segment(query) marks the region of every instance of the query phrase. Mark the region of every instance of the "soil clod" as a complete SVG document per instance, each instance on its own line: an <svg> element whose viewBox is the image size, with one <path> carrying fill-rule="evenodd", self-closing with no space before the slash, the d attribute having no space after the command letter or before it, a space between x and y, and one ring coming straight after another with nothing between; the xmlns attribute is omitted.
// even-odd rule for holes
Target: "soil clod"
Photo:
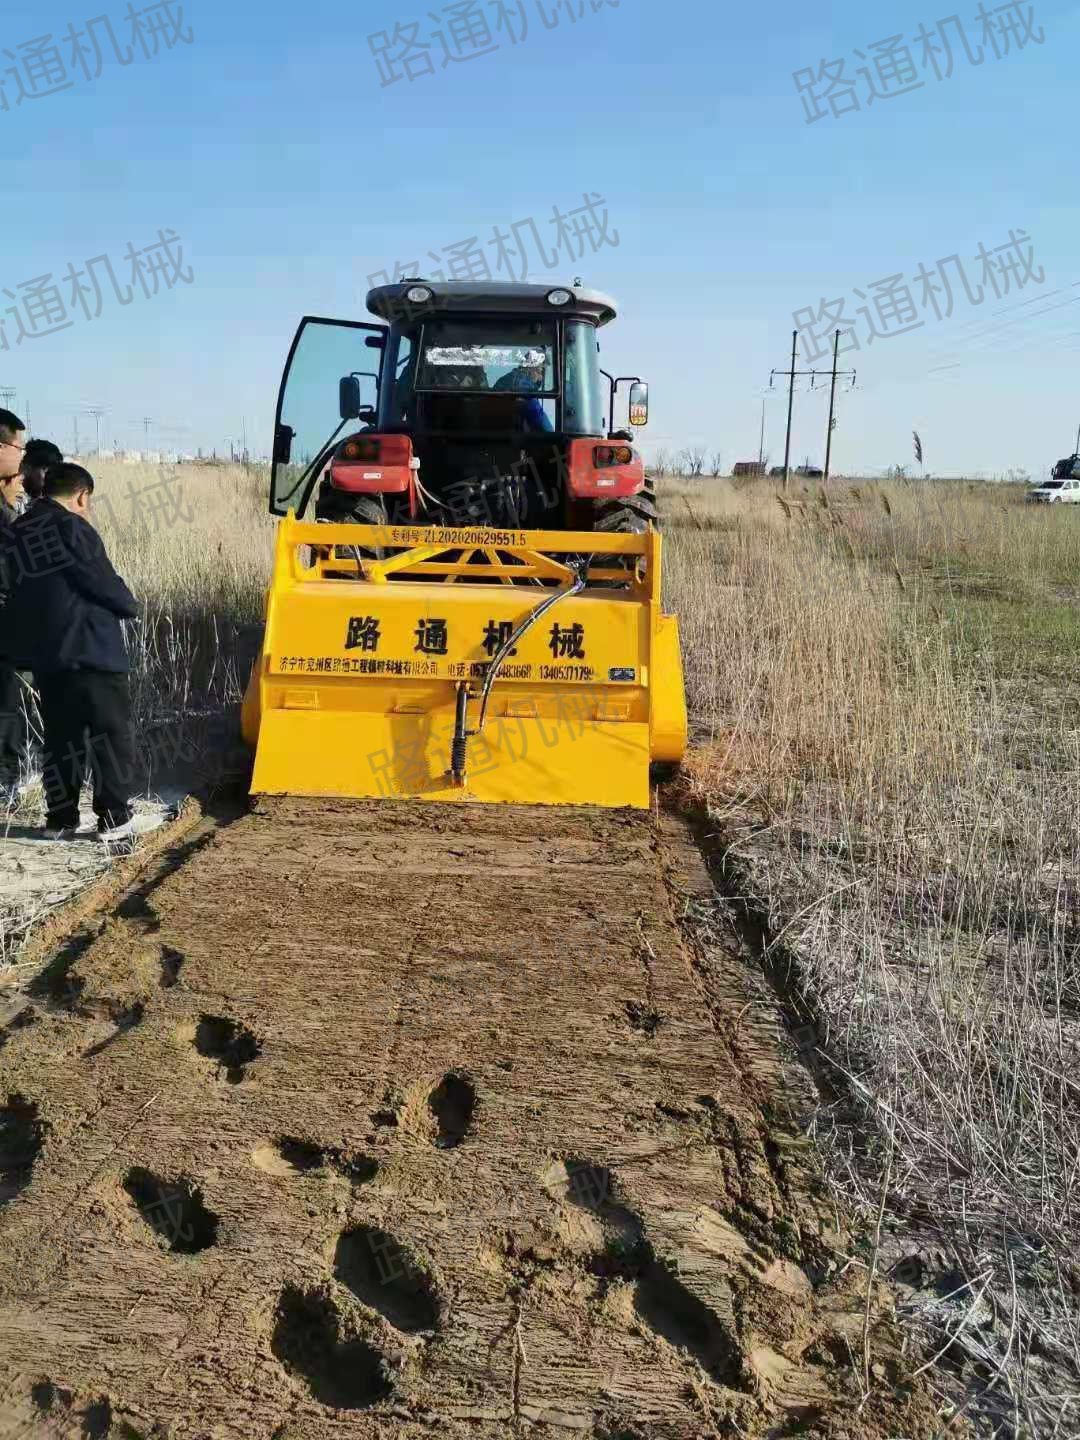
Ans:
<svg viewBox="0 0 1080 1440"><path fill-rule="evenodd" d="M425 1266L395 1238L381 1229L360 1225L342 1234L336 1248L334 1274L362 1303L379 1312L396 1328L407 1333L427 1332L437 1328L440 1306L434 1279Z"/></svg>
<svg viewBox="0 0 1080 1440"><path fill-rule="evenodd" d="M194 1042L199 1054L218 1063L228 1084L238 1084L243 1080L247 1066L261 1054L261 1046L253 1032L239 1023L228 1018L202 1015L196 1030Z"/></svg>
<svg viewBox="0 0 1080 1440"><path fill-rule="evenodd" d="M663 1018L660 1012L654 1008L640 1002L631 1001L626 1004L626 1013L631 1028L652 1038L663 1022Z"/></svg>
<svg viewBox="0 0 1080 1440"><path fill-rule="evenodd" d="M10 1200L28 1184L43 1141L44 1127L39 1118L37 1105L18 1095L9 1095L6 1104L0 1108L0 1203Z"/></svg>
<svg viewBox="0 0 1080 1440"><path fill-rule="evenodd" d="M194 1254L210 1247L216 1242L219 1219L204 1204L201 1193L192 1181L183 1177L175 1181L163 1180L145 1168L134 1168L125 1176L124 1187L140 1214L153 1231L168 1242L168 1247L173 1253Z"/></svg>
<svg viewBox="0 0 1080 1440"><path fill-rule="evenodd" d="M361 1339L340 1340L340 1319L331 1301L319 1295L307 1294L290 1287L284 1291L279 1303L271 1347L274 1354L286 1369L302 1378L317 1401L329 1407L348 1409L366 1408L388 1397L393 1389L386 1362L376 1349Z"/></svg>
<svg viewBox="0 0 1080 1440"><path fill-rule="evenodd" d="M431 1094L428 1100L428 1107L435 1121L437 1129L436 1144L442 1148L451 1148L461 1143L470 1129L476 1102L475 1088L470 1081L458 1073L449 1072Z"/></svg>

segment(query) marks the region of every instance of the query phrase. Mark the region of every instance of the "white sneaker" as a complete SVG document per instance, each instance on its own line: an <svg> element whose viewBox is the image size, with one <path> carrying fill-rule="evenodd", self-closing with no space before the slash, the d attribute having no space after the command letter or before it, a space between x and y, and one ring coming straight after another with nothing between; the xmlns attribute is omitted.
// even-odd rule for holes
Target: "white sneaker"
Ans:
<svg viewBox="0 0 1080 1440"><path fill-rule="evenodd" d="M44 836L46 840L63 842L75 840L79 833L75 827L62 827L45 825L44 830Z"/></svg>
<svg viewBox="0 0 1080 1440"><path fill-rule="evenodd" d="M116 826L98 829L97 838L104 843L119 842L135 838L159 828L163 821L163 817L147 815L135 815L125 822Z"/></svg>

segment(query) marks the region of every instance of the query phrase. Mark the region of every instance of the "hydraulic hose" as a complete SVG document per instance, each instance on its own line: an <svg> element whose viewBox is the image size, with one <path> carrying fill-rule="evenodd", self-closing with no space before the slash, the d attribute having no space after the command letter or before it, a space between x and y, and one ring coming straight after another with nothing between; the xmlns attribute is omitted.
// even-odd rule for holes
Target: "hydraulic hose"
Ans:
<svg viewBox="0 0 1080 1440"><path fill-rule="evenodd" d="M492 688L500 668L523 636L550 610L561 601L580 593L586 583L593 556L568 557L567 565L575 573L572 584L549 595L528 614L494 655L487 669L480 695L480 712L476 730L467 730L468 689L464 681L458 686L455 715L455 729L451 749L451 775L456 785L465 783L467 742L471 737L482 732Z"/></svg>
<svg viewBox="0 0 1080 1440"><path fill-rule="evenodd" d="M573 583L567 588L557 591L543 600L521 623L495 654L488 668L481 691L481 706L477 730L471 733L476 734L483 730L490 693L499 669L521 638L556 604L579 593L585 586L592 556L582 556L568 562L576 574Z"/></svg>

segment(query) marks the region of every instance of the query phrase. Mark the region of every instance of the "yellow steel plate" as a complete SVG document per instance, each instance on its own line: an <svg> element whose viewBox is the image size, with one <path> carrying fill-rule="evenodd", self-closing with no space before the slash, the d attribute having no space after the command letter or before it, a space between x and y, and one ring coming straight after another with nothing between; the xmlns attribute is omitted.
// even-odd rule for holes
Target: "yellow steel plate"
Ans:
<svg viewBox="0 0 1080 1440"><path fill-rule="evenodd" d="M296 588L276 608L269 634L269 674L276 676L366 676L453 681L480 677L498 649L544 597L544 590L499 586L435 586L419 582L390 586L351 585L326 579ZM521 640L499 669L499 682L642 685L649 649L649 616L647 608L627 596L586 594L562 601L551 608Z"/></svg>
<svg viewBox="0 0 1080 1440"><path fill-rule="evenodd" d="M469 743L466 785L458 788L447 775L452 716L449 709L423 715L336 711L272 710L262 714L252 793L543 804L649 807L649 735L647 723L598 723L558 726L520 716L492 723Z"/></svg>

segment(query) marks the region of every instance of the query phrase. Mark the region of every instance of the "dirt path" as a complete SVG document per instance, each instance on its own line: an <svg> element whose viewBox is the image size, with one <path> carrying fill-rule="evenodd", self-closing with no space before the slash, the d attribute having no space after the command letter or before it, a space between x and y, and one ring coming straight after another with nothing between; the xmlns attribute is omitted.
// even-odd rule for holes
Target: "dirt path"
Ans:
<svg viewBox="0 0 1080 1440"><path fill-rule="evenodd" d="M853 1264L794 1126L780 1119L796 1094L783 1080L775 1011L735 956L705 948L680 916L710 889L697 852L679 823L628 812L270 802L228 824L206 820L187 835L182 857L165 858L55 960L44 992L0 1034L0 1428L0 1435L285 1440L393 1435L775 1436L928 1436L936 1427L925 1395L905 1383L885 1296L875 1296L868 1328L873 1395L863 1406L865 1269Z"/></svg>

